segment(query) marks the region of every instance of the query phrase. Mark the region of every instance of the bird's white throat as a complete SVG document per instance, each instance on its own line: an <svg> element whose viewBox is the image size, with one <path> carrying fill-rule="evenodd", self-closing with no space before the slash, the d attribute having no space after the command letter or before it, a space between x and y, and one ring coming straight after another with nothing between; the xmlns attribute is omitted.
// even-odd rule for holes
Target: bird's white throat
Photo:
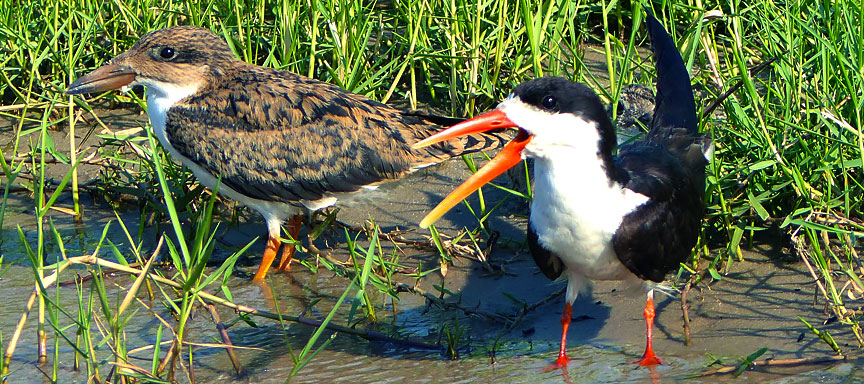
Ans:
<svg viewBox="0 0 864 384"><path fill-rule="evenodd" d="M498 109L505 113L512 122L533 136L523 152L523 156L536 159L549 158L580 156L590 161L596 158L599 146L600 138L596 123L587 121L580 116L569 113L551 113L522 102L518 97L511 96L498 105Z"/></svg>
<svg viewBox="0 0 864 384"><path fill-rule="evenodd" d="M171 146L165 130L168 110L177 102L197 92L199 85L195 84L184 86L150 80L145 80L137 83L146 86L146 92L147 112L155 133L160 142L169 152L173 156L179 156L176 150Z"/></svg>

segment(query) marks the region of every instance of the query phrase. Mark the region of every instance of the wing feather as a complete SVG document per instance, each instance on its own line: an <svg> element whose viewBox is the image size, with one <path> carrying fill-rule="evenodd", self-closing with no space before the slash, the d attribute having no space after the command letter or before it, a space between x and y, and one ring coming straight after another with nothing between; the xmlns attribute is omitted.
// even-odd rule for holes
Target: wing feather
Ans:
<svg viewBox="0 0 864 384"><path fill-rule="evenodd" d="M270 201L318 200L330 193L355 191L365 185L403 176L420 166L439 162L465 152L464 142L443 143L423 150L412 150L409 146L443 128L418 116L407 114L363 96L350 93L333 85L290 73L249 65L241 65L199 94L183 100L169 109L166 124L166 134L177 151L214 175L221 175L224 184L249 197ZM483 149L495 146L495 140L505 140L489 135L492 139Z"/></svg>

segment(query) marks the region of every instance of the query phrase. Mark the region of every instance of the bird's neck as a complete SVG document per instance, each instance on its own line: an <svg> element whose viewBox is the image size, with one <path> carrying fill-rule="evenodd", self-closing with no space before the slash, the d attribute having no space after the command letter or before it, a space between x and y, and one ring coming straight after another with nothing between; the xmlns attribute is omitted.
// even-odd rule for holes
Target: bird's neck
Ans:
<svg viewBox="0 0 864 384"><path fill-rule="evenodd" d="M596 148L592 151L588 150L579 150L564 146L549 146L543 149L542 156L532 156L535 160L535 201L541 196L541 203L552 204L562 203L570 205L569 209L578 209L577 205L591 206L597 204L596 197L607 195L614 192L620 193L621 187L618 183L608 177L607 167L615 164L605 164L602 156L598 155ZM549 196L549 202L542 201L545 196Z"/></svg>
<svg viewBox="0 0 864 384"><path fill-rule="evenodd" d="M167 114L169 109L181 100L197 92L199 88L198 84L189 86L181 86L165 83L152 83L146 85L147 112L156 135L163 147L171 149L172 147L167 136L166 131Z"/></svg>
<svg viewBox="0 0 864 384"><path fill-rule="evenodd" d="M538 224L548 227L563 227L578 231L594 232L611 237L620 224L623 216L647 201L647 197L625 188L618 182L608 177L607 166L615 166L608 163L595 151L554 150L550 148L545 151L545 156L535 158L535 176L531 218L532 222L539 218Z"/></svg>

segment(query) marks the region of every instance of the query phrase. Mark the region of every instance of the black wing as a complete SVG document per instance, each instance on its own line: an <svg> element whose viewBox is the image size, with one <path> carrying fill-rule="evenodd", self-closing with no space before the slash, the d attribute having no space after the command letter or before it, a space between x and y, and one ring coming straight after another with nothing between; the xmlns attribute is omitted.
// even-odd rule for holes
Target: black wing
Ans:
<svg viewBox="0 0 864 384"><path fill-rule="evenodd" d="M633 273L644 279L661 282L668 271L675 268L686 258L697 241L704 211L704 202L706 153L710 151L712 140L698 133L698 122L689 75L674 42L651 12L646 10L648 31L651 36L658 81L653 120L645 141L620 148L616 164L624 187L649 197L649 201L624 217L621 225L613 237L613 246L620 261Z"/></svg>
<svg viewBox="0 0 864 384"><path fill-rule="evenodd" d="M697 240L704 211L704 163L701 172L695 171L681 161L681 157L659 146L643 142L631 146L623 147L616 161L619 169L623 170L627 177L624 187L649 197L649 201L624 217L612 240L614 249L620 261L632 272L643 279L661 282L668 271L678 267L679 263L686 259Z"/></svg>

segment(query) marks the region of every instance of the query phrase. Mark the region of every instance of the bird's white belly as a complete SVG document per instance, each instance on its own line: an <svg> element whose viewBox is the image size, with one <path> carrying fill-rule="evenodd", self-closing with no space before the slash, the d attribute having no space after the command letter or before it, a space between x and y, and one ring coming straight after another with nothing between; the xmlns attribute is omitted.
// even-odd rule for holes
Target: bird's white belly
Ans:
<svg viewBox="0 0 864 384"><path fill-rule="evenodd" d="M622 280L626 278L628 271L618 259L612 246L611 240L614 230L610 231L608 227L598 226L596 221L592 221L590 216L584 216L555 205L545 205L543 199L535 200L532 206L531 222L538 234L538 242L546 249L560 257L565 266L568 275L575 274L591 280Z"/></svg>
<svg viewBox="0 0 864 384"><path fill-rule="evenodd" d="M530 219L541 246L557 255L566 267L566 273L571 280L629 280L632 275L615 254L611 240L626 214L647 201L647 197L623 188L617 183L610 184L602 169L574 171L573 167L557 168L551 167L548 161L539 160L535 164L535 190Z"/></svg>
<svg viewBox="0 0 864 384"><path fill-rule="evenodd" d="M303 212L300 207L290 204L278 202L274 202L251 198L240 193L224 184L220 184L217 178L192 160L180 154L167 137L166 126L167 110L175 101L167 99L158 94L148 93L147 103L148 107L148 115L156 137L172 158L178 160L192 171L201 184L213 190L219 184L218 193L231 199L240 202L261 213L267 222L271 233L278 233L278 226L284 219ZM331 205L335 203L335 199L324 204L319 204L314 207Z"/></svg>

